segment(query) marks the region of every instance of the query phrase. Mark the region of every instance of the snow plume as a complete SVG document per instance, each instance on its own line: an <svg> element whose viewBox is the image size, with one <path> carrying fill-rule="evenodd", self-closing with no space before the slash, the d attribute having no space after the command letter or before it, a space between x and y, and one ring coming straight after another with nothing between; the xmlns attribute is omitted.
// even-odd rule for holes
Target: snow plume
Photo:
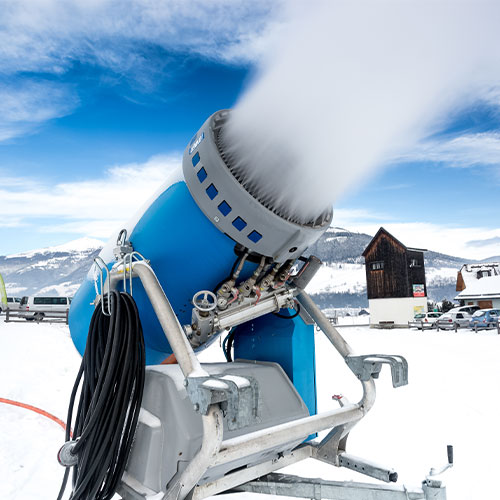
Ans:
<svg viewBox="0 0 500 500"><path fill-rule="evenodd" d="M291 20L285 35L268 53L253 82L237 103L225 131L226 147L245 181L256 189L262 199L269 200L283 213L299 217L302 222L314 220L327 206L371 176L376 169L396 156L412 150L422 139L439 130L454 111L490 94L500 82L500 6L499 2L465 1L379 0L326 0L295 4L290 13Z"/></svg>

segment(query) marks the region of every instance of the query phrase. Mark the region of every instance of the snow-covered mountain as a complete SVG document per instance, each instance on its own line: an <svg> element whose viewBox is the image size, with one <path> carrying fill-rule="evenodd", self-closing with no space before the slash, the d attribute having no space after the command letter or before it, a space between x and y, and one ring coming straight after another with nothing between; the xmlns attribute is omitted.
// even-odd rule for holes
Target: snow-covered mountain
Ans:
<svg viewBox="0 0 500 500"><path fill-rule="evenodd" d="M5 256L0 256L0 272L3 276L8 294L14 296L35 295L50 295L73 296L91 265L94 258L99 252L103 245L99 239L81 238L62 245Z"/></svg>
<svg viewBox="0 0 500 500"><path fill-rule="evenodd" d="M103 245L102 241L86 238L82 238L63 245L8 256L0 257L0 272L4 277L9 295L21 296L26 295L73 295L89 269L93 260ZM366 296L366 280L364 259L361 255L373 236L361 233L354 233L342 228L332 227L308 251L320 258L325 263L309 286L308 291L322 307L366 307L368 303ZM453 299L456 295L455 288L457 273L463 263L472 261L429 251L425 255L426 272L429 297L434 300Z"/></svg>

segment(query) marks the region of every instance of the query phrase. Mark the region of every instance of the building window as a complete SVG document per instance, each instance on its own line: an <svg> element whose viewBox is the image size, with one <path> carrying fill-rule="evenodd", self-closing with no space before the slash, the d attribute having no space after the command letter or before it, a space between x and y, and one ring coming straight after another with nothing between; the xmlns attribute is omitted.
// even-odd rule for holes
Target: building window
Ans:
<svg viewBox="0 0 500 500"><path fill-rule="evenodd" d="M492 271L488 270L477 271L477 278L479 279L484 277L488 277L491 276L491 272Z"/></svg>
<svg viewBox="0 0 500 500"><path fill-rule="evenodd" d="M411 268L416 267L421 267L421 266L417 259L413 258L411 260L410 258L410 263L409 267Z"/></svg>
<svg viewBox="0 0 500 500"><path fill-rule="evenodd" d="M384 262L382 261L371 262L371 270L383 270L384 268Z"/></svg>

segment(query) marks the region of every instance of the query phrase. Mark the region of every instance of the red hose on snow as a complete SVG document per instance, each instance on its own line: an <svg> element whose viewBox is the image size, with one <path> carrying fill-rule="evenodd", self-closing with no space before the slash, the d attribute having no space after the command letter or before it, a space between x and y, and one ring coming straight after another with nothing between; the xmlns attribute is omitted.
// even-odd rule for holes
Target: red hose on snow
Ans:
<svg viewBox="0 0 500 500"><path fill-rule="evenodd" d="M27 409L31 411L35 412L52 420L62 427L66 431L66 424L62 420L55 416L49 413L44 410L31 405L4 398L0 398L0 403L10 404L11 405Z"/></svg>

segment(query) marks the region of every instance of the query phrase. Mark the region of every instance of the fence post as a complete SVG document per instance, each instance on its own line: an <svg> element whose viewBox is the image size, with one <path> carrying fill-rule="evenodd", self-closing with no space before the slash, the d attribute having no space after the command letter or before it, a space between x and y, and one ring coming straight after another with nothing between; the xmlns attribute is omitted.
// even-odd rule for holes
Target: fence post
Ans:
<svg viewBox="0 0 500 500"><path fill-rule="evenodd" d="M458 322L455 322L455 333L457 333L458 329Z"/></svg>
<svg viewBox="0 0 500 500"><path fill-rule="evenodd" d="M9 322L10 309L8 307L6 310L6 317L4 321L5 322Z"/></svg>
<svg viewBox="0 0 500 500"><path fill-rule="evenodd" d="M474 330L476 334L477 332L477 321L474 325Z"/></svg>
<svg viewBox="0 0 500 500"><path fill-rule="evenodd" d="M66 312L66 323L68 326L69 322L69 309L67 309Z"/></svg>

